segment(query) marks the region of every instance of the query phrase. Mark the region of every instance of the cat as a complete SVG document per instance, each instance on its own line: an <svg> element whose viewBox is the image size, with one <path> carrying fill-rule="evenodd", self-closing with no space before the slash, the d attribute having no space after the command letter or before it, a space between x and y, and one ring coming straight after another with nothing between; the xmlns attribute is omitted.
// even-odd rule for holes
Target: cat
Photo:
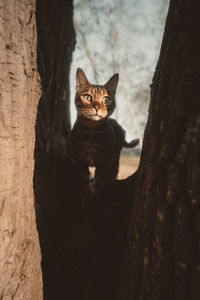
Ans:
<svg viewBox="0 0 200 300"><path fill-rule="evenodd" d="M129 143L126 142L125 137L125 132L121 126L113 119L109 117L114 111L116 106L115 95L119 77L117 73L112 76L105 85L98 85L90 83L82 69L78 67L76 74L76 88L75 103L77 111L77 118L72 130L72 147L76 160L78 163L78 168L83 180L88 181L90 176L89 167L96 167L93 183L93 187L96 189L101 188L115 181L118 173L120 154L122 147L130 148L134 147L139 143L139 139L135 139Z"/></svg>

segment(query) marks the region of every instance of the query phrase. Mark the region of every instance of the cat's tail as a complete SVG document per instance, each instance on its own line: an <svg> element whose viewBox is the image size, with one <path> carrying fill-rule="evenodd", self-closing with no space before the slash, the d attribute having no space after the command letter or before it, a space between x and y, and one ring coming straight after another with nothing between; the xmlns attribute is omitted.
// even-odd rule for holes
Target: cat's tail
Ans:
<svg viewBox="0 0 200 300"><path fill-rule="evenodd" d="M135 139L130 142L129 143L125 141L123 147L128 148L132 148L138 145L140 140L139 139Z"/></svg>

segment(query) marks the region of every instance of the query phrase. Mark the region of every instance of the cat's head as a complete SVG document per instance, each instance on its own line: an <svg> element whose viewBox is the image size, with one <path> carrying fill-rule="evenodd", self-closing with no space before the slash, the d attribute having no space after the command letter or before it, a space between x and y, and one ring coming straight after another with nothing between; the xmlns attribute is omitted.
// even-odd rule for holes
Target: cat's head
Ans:
<svg viewBox="0 0 200 300"><path fill-rule="evenodd" d="M78 115L91 120L98 121L105 119L110 116L113 112L116 106L115 101L115 95L119 77L117 73L110 78L105 85L95 85L90 83L82 69L78 68L76 74L76 92L75 103Z"/></svg>

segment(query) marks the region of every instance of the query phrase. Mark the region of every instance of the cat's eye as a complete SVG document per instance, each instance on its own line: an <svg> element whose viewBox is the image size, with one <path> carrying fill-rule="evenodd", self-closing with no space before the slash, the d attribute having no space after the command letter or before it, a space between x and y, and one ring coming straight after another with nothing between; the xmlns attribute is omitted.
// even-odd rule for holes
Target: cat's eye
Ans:
<svg viewBox="0 0 200 300"><path fill-rule="evenodd" d="M111 101L112 100L108 97L104 97L103 100L103 104L109 104Z"/></svg>
<svg viewBox="0 0 200 300"><path fill-rule="evenodd" d="M83 95L84 102L85 101L89 103L92 101L92 96L88 94L87 94Z"/></svg>

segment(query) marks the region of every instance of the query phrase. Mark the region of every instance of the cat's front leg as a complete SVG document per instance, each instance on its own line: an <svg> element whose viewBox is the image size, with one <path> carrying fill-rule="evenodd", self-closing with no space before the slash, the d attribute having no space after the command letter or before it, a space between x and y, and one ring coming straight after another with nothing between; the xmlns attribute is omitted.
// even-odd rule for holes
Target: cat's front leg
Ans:
<svg viewBox="0 0 200 300"><path fill-rule="evenodd" d="M95 176L94 179L94 183L93 185L95 189L101 189L110 185L116 179L118 172L119 164L118 160L114 160L114 161L110 160L108 162L97 165L96 166Z"/></svg>

